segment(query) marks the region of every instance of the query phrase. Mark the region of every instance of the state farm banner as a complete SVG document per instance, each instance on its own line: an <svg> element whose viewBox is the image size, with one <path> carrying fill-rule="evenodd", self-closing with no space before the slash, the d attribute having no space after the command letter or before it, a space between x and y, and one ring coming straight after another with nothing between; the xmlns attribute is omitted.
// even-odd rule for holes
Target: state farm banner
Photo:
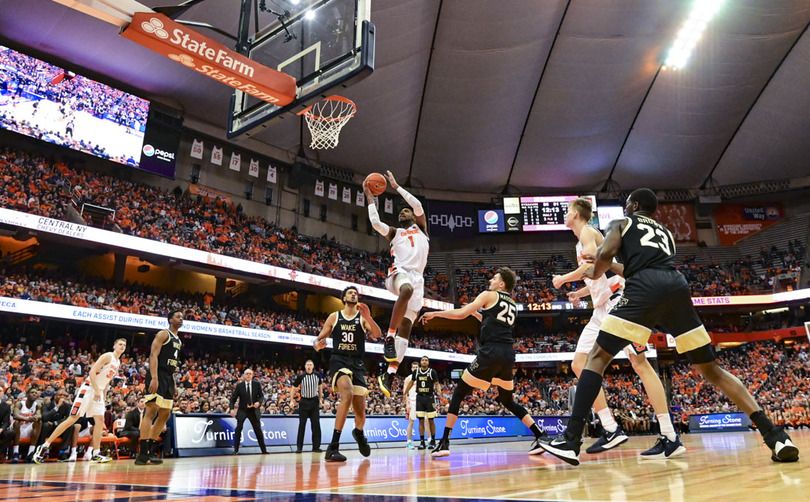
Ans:
<svg viewBox="0 0 810 502"><path fill-rule="evenodd" d="M133 15L131 23L121 32L122 36L190 68L204 75L261 100L280 106L287 105L294 100L296 93L296 81L292 76L262 65L240 54L186 26L179 23L162 14L153 12L138 12Z"/></svg>
<svg viewBox="0 0 810 502"><path fill-rule="evenodd" d="M714 216L721 245L731 245L743 238L758 232L782 220L784 215L781 203L771 203L769 204L721 204L714 209Z"/></svg>
<svg viewBox="0 0 810 502"><path fill-rule="evenodd" d="M697 235L695 219L694 208L692 204L684 203L661 203L653 217L670 230L676 242L697 242Z"/></svg>
<svg viewBox="0 0 810 502"><path fill-rule="evenodd" d="M426 211L429 228L429 233L431 237L472 237L476 235L478 220L476 207L473 203L429 200Z"/></svg>

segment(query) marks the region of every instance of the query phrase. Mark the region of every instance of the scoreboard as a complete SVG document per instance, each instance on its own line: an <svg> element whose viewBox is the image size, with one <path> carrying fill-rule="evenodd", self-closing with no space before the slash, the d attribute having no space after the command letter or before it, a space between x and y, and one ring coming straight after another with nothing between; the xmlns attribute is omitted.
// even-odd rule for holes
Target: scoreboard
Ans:
<svg viewBox="0 0 810 502"><path fill-rule="evenodd" d="M504 197L504 216L507 220L511 216L519 222L516 229L524 232L547 231L556 231L567 230L565 223L565 217L569 208L569 203L579 197L590 199L596 214L596 198L592 195L564 195L562 196L536 196Z"/></svg>

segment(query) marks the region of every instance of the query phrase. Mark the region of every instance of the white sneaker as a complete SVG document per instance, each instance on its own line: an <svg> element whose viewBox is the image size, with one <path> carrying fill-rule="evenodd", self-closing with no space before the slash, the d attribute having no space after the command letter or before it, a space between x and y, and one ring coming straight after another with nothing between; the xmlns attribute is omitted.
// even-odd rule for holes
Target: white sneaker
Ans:
<svg viewBox="0 0 810 502"><path fill-rule="evenodd" d="M91 461L92 457L92 454L88 451L86 451L83 456L83 460L86 461Z"/></svg>
<svg viewBox="0 0 810 502"><path fill-rule="evenodd" d="M37 447L35 452L33 456L33 463L40 464L44 461L45 457L48 453L48 447L45 446L45 444L42 444Z"/></svg>
<svg viewBox="0 0 810 502"><path fill-rule="evenodd" d="M103 455L98 454L94 454L89 462L94 463L104 463L112 461L111 457Z"/></svg>
<svg viewBox="0 0 810 502"><path fill-rule="evenodd" d="M77 460L77 453L73 452L70 456L66 461L67 462L76 462Z"/></svg>

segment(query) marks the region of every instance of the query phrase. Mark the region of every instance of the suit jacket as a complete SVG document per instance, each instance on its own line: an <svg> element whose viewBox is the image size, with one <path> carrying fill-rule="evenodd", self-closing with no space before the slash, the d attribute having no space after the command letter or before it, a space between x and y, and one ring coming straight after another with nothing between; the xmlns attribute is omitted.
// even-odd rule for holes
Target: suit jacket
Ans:
<svg viewBox="0 0 810 502"><path fill-rule="evenodd" d="M251 393L250 400L247 391L247 386L245 381L239 382L234 390L230 400L230 407L233 408L237 400L239 400L239 408L246 410L253 410L253 408L247 408L248 404L264 402L264 395L260 383L255 379L251 383ZM255 408L256 412L259 412L258 408Z"/></svg>
<svg viewBox="0 0 810 502"><path fill-rule="evenodd" d="M6 430L11 427L11 406L6 402L0 402L0 429Z"/></svg>
<svg viewBox="0 0 810 502"><path fill-rule="evenodd" d="M66 399L61 406L57 408L55 399L51 399L47 404L43 405L42 410L42 418L43 422L52 422L59 423L65 420L69 415L71 409L72 403L71 401Z"/></svg>
<svg viewBox="0 0 810 502"><path fill-rule="evenodd" d="M139 430L140 426L141 418L141 413L136 406L134 408L127 412L125 416L125 424L123 430L131 431L132 430Z"/></svg>

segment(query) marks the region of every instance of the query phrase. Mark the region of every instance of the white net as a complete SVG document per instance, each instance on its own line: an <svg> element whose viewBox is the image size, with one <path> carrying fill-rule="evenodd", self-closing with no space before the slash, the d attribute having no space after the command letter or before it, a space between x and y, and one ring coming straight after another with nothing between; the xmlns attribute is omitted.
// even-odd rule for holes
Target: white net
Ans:
<svg viewBox="0 0 810 502"><path fill-rule="evenodd" d="M311 106L304 114L312 139L310 147L314 149L324 149L333 148L338 145L340 132L343 127L354 115L356 111L356 106L351 100L338 96L331 96Z"/></svg>

